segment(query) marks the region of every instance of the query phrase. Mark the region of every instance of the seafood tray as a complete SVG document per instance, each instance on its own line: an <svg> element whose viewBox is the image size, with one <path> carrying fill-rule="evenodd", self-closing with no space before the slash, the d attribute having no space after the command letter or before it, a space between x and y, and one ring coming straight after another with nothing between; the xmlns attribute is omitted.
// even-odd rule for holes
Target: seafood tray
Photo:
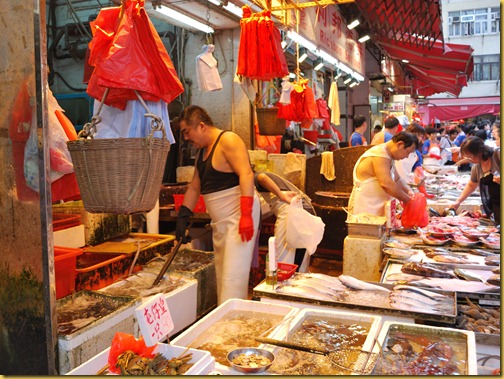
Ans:
<svg viewBox="0 0 504 379"><path fill-rule="evenodd" d="M59 327L63 333L59 333L58 340L59 374L64 374L105 349L112 339L116 331L120 331L132 334L135 330L134 309L138 306L138 302L131 297L123 296L111 296L97 292L84 290L56 301ZM85 316L82 310L84 306L87 311Z"/></svg>
<svg viewBox="0 0 504 379"><path fill-rule="evenodd" d="M192 359L188 362L194 365L182 375L205 375L214 369L215 365L215 359L211 356L209 352L195 349L190 349L169 344L159 343L154 353L161 353L166 358L178 357L183 354L192 353ZM95 375L104 367L108 364L108 359L110 348L109 347L100 353L66 374L67 375Z"/></svg>
<svg viewBox="0 0 504 379"><path fill-rule="evenodd" d="M466 298L477 301L486 305L499 305L501 297L500 294L500 288L497 286L492 286L479 282L456 279L435 278L425 277L420 284L430 284L440 286L437 288L426 285L424 287L429 290L436 289L455 292L457 299L462 300ZM385 284L391 284L396 281L409 280L407 274L402 273L401 269L405 262L400 260L389 259L385 265L382 273L381 282ZM456 268L468 270L467 265L449 264L429 263L429 265L438 267L442 270L452 270ZM487 272L489 277L491 273L492 266L477 266L478 270ZM393 274L396 274L394 281L389 280Z"/></svg>
<svg viewBox="0 0 504 379"><path fill-rule="evenodd" d="M444 295L448 297L453 305L451 311L423 312L392 308L393 307L377 304L373 299L366 303L340 300L324 300L311 297L309 295L302 297L298 295L283 293L278 293L263 281L253 289L253 299L274 299L288 302L312 304L312 305L347 309L351 311L362 311L383 316L389 316L413 319L435 321L450 324L454 324L456 319L456 296L454 292L448 291L430 290ZM392 290L393 285L384 283L372 283L372 284Z"/></svg>
<svg viewBox="0 0 504 379"><path fill-rule="evenodd" d="M291 320L284 321L285 327L276 331L271 337L275 339L310 347L331 350L336 346L353 348L368 352L372 351L382 323L382 317L336 310L320 310L309 308L304 308ZM265 344L260 346L273 352L276 358L269 371L274 374L285 375L323 375L352 374L334 365L324 356L274 346L274 345ZM349 361L350 366L356 363Z"/></svg>
<svg viewBox="0 0 504 379"><path fill-rule="evenodd" d="M236 299L229 299L171 341L176 345L207 350L215 357L217 363L224 366L228 365L226 357L228 352L238 347L256 347L260 345L253 337L267 333L274 333L277 327L281 327L283 321L288 318L292 318L299 309L288 306L267 304L255 301Z"/></svg>
<svg viewBox="0 0 504 379"><path fill-rule="evenodd" d="M115 295L130 295L138 300L163 292L165 296L166 302L175 328L170 333L170 337L188 326L196 320L197 287L198 285L195 279L176 277L170 278L170 275L165 275L157 286L151 289L152 284L157 276L155 273L141 271L138 273L104 288L98 291L101 293Z"/></svg>
<svg viewBox="0 0 504 379"><path fill-rule="evenodd" d="M346 221L348 229L348 236L355 236L375 238L379 239L385 234L386 228L386 223L380 224L371 224L350 222Z"/></svg>
<svg viewBox="0 0 504 379"><path fill-rule="evenodd" d="M457 375L478 375L475 337L473 332L441 327L434 327L422 325L385 321L379 335L373 351L378 354L372 375Z"/></svg>

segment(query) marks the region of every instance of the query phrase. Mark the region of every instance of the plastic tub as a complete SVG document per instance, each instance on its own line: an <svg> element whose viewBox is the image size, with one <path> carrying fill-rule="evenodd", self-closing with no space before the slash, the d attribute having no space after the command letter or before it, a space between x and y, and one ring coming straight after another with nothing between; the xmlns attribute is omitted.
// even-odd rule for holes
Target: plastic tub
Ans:
<svg viewBox="0 0 504 379"><path fill-rule="evenodd" d="M284 281L290 278L295 272L298 267L298 265L294 264L290 264L282 262L278 262L277 275L279 281Z"/></svg>
<svg viewBox="0 0 504 379"><path fill-rule="evenodd" d="M202 196L200 194L200 196L194 210L195 213L206 213L206 207ZM185 194L173 194L175 209L177 211L179 210L182 205Z"/></svg>
<svg viewBox="0 0 504 379"><path fill-rule="evenodd" d="M55 245L54 250L55 273L56 287L56 299L59 299L68 295L69 295L75 291L76 267L76 261L78 256L83 254L83 250L78 248L56 247Z"/></svg>
<svg viewBox="0 0 504 379"><path fill-rule="evenodd" d="M57 231L71 227L77 226L82 224L82 215L78 214L65 214L53 213L53 231Z"/></svg>

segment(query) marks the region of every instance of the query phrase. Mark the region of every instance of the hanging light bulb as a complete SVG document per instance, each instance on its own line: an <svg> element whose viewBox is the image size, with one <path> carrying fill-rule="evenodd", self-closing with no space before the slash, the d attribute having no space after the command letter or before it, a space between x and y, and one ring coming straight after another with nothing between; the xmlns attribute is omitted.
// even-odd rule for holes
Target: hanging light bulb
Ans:
<svg viewBox="0 0 504 379"><path fill-rule="evenodd" d="M299 55L298 62L301 63L308 57L308 50L306 48L302 47L300 48L299 49Z"/></svg>
<svg viewBox="0 0 504 379"><path fill-rule="evenodd" d="M360 21L357 19L356 19L351 22L351 23L347 25L348 29L350 29L350 30L355 28L356 26L360 25Z"/></svg>
<svg viewBox="0 0 504 379"><path fill-rule="evenodd" d="M322 58L320 57L316 59L314 63L314 70L317 71L321 69L324 66L324 62Z"/></svg>
<svg viewBox="0 0 504 379"><path fill-rule="evenodd" d="M370 38L371 37L367 34L366 34L362 36L357 40L362 43L368 41Z"/></svg>
<svg viewBox="0 0 504 379"><path fill-rule="evenodd" d="M347 76L344 76L344 79L343 84L348 84L352 79L353 78L349 75L345 75Z"/></svg>

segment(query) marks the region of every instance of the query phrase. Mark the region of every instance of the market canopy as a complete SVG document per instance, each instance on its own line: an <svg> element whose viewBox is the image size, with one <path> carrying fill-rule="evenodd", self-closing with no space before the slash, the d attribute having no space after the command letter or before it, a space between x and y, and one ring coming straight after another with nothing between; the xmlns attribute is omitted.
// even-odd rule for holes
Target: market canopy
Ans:
<svg viewBox="0 0 504 379"><path fill-rule="evenodd" d="M489 114L496 115L500 113L500 96L488 96L490 97L468 98L431 99L430 99L428 104L420 105L419 108L419 113L423 115L423 122L427 124L432 123L432 119L436 118L443 122L454 120L465 119L479 116L485 114Z"/></svg>

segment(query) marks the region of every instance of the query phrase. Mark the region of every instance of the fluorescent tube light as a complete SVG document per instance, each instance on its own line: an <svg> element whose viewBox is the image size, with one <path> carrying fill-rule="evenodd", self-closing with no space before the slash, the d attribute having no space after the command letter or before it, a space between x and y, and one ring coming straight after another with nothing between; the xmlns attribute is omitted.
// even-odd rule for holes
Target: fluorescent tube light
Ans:
<svg viewBox="0 0 504 379"><path fill-rule="evenodd" d="M351 22L351 23L347 25L348 29L350 29L350 30L355 28L356 26L360 25L360 21L357 19L356 19Z"/></svg>
<svg viewBox="0 0 504 379"><path fill-rule="evenodd" d="M287 34L288 37L295 42L311 51L315 51L317 48L315 45L300 35L293 31L288 31Z"/></svg>
<svg viewBox="0 0 504 379"><path fill-rule="evenodd" d="M358 81L354 81L348 86L351 88L359 84L359 82Z"/></svg>
<svg viewBox="0 0 504 379"><path fill-rule="evenodd" d="M362 43L368 41L370 38L370 36L366 34L366 35L363 36L358 39L358 41Z"/></svg>
<svg viewBox="0 0 504 379"><path fill-rule="evenodd" d="M324 62L322 58L320 57L316 59L314 63L314 70L317 71L321 69L324 66Z"/></svg>
<svg viewBox="0 0 504 379"><path fill-rule="evenodd" d="M402 62L405 63L409 63L409 60L405 59L403 59Z"/></svg>
<svg viewBox="0 0 504 379"><path fill-rule="evenodd" d="M205 33L215 33L213 28L198 21L179 12L165 6L162 5L154 10L169 18L184 24Z"/></svg>
<svg viewBox="0 0 504 379"><path fill-rule="evenodd" d="M349 75L343 82L343 84L345 84L349 83L352 79L351 75L350 77Z"/></svg>
<svg viewBox="0 0 504 379"><path fill-rule="evenodd" d="M299 48L299 55L298 62L301 63L308 57L308 52L306 48Z"/></svg>

